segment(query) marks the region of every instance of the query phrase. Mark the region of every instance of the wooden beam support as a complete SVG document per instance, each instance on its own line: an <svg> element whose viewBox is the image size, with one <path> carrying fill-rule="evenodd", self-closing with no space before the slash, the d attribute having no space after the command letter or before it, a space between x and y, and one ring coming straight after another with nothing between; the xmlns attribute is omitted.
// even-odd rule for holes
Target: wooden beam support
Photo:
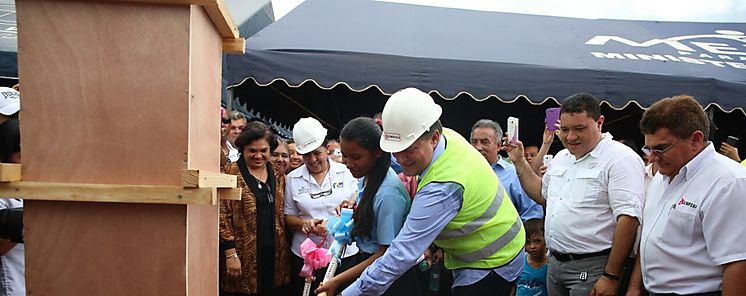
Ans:
<svg viewBox="0 0 746 296"><path fill-rule="evenodd" d="M21 181L21 164L5 163L0 163L0 182L6 182Z"/></svg>
<svg viewBox="0 0 746 296"><path fill-rule="evenodd" d="M0 184L0 196L21 198L25 200L70 201L105 202L130 203L171 204L194 204L217 205L217 188L184 188L176 186L117 185L101 184L79 184L35 182L8 182Z"/></svg>
<svg viewBox="0 0 746 296"><path fill-rule="evenodd" d="M240 38L223 38L222 44L223 46L223 51L224 53L233 54L244 54L245 52L245 39L238 37Z"/></svg>
<svg viewBox="0 0 746 296"><path fill-rule="evenodd" d="M239 38L239 32L236 26L223 1L224 0L218 0L212 5L202 5L205 10L212 21L215 27L223 38L232 38L234 39Z"/></svg>
<svg viewBox="0 0 746 296"><path fill-rule="evenodd" d="M218 196L220 200L241 200L242 188L218 188L217 190Z"/></svg>
<svg viewBox="0 0 746 296"><path fill-rule="evenodd" d="M198 170L183 170L181 175L182 179L182 186L186 188L207 188L211 187L220 188L237 188L237 176L233 175L207 172Z"/></svg>

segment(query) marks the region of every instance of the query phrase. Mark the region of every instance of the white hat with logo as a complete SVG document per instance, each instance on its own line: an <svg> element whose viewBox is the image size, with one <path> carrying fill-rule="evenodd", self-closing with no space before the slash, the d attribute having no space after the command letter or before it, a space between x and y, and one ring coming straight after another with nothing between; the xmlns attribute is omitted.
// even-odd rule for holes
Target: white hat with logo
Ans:
<svg viewBox="0 0 746 296"><path fill-rule="evenodd" d="M20 93L12 88L4 87L0 87L0 114L8 116L12 115L16 113L20 110Z"/></svg>
<svg viewBox="0 0 746 296"><path fill-rule="evenodd" d="M394 153L405 150L430 128L440 117L442 113L442 108L434 102L431 96L415 88L408 88L398 91L390 97L384 107L382 114L382 118L383 132L380 141L380 145L383 151Z"/></svg>
<svg viewBox="0 0 746 296"><path fill-rule="evenodd" d="M307 118L302 118L293 126L293 139L296 145L296 149L299 154L306 154L322 146L327 134L327 129L324 128L319 121L314 118L306 117Z"/></svg>

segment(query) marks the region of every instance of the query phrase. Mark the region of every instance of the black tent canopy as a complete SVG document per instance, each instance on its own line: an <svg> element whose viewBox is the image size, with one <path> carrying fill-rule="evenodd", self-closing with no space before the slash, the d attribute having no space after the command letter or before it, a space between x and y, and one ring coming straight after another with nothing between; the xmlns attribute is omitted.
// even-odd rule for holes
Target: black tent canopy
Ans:
<svg viewBox="0 0 746 296"><path fill-rule="evenodd" d="M0 78L5 79L10 78L14 79L18 77L17 70L17 36L16 17L15 0L0 0Z"/></svg>
<svg viewBox="0 0 746 296"><path fill-rule="evenodd" d="M746 90L746 23L701 23L581 19L466 10L372 1L310 0L303 3L283 18L247 40L247 54L230 58L229 84L235 86L249 79L263 86L280 79L293 87L308 81L327 89L341 84L356 91L377 87L383 94L390 94L401 88L413 86L451 100L463 93L479 101L494 97L504 102L511 102L523 95L536 105L548 98L562 98L579 91L590 92L619 109L631 103L645 107L660 98L679 93L690 93L705 105L714 104L727 112L742 108Z"/></svg>
<svg viewBox="0 0 746 296"><path fill-rule="evenodd" d="M372 114L381 110L389 94L406 87L416 87L433 95L444 108L443 121L466 136L472 123L481 118L491 118L503 124L508 116L521 117L521 134L538 139L543 128L544 108L557 106L561 99L578 92L589 92L603 100L602 110L607 118L605 129L611 130L616 138L632 138L642 142L636 127L644 108L661 98L683 93L692 95L716 113L717 141L731 134L746 139L746 131L742 130L746 90L746 23L701 23L582 19L467 10L361 0L307 0L284 17L247 39L245 55L227 57L231 67L227 75L228 83L241 103L290 126L301 117L315 116L334 131L356 116Z"/></svg>

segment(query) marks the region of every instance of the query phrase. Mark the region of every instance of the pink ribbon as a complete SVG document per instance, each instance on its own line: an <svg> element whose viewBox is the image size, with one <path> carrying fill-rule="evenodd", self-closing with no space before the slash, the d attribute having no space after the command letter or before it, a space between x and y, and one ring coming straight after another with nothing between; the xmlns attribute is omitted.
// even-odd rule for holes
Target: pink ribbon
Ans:
<svg viewBox="0 0 746 296"><path fill-rule="evenodd" d="M322 248L311 240L312 239L308 238L300 245L300 250L301 254L304 259L304 264L301 271L299 275L304 278L308 278L313 277L313 272L318 269L326 267L331 259L332 254L328 254L327 249Z"/></svg>

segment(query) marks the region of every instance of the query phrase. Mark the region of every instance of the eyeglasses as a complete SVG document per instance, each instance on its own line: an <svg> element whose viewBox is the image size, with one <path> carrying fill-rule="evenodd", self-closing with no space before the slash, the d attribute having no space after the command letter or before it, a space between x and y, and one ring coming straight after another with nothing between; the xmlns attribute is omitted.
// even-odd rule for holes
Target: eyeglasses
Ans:
<svg viewBox="0 0 746 296"><path fill-rule="evenodd" d="M653 149L646 146L643 146L641 150L647 155L655 154L657 157L661 157L674 146L679 143L682 139L679 139L673 143L661 149Z"/></svg>
<svg viewBox="0 0 746 296"><path fill-rule="evenodd" d="M313 199L317 199L323 197L328 196L332 194L333 189L331 186L328 190L315 193L310 193L310 197Z"/></svg>

